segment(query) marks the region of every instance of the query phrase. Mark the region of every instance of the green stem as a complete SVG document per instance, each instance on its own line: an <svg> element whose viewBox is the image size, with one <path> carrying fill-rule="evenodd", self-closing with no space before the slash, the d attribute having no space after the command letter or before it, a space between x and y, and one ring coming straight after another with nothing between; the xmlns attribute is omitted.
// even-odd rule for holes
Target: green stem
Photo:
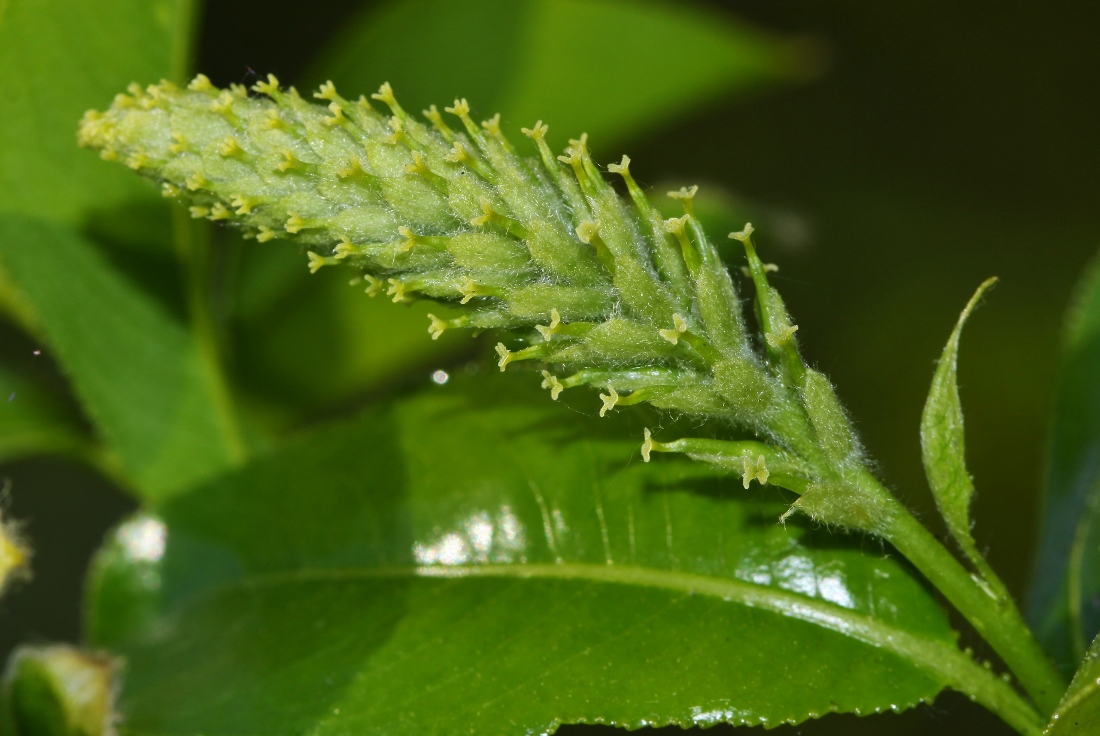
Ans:
<svg viewBox="0 0 1100 736"><path fill-rule="evenodd" d="M1011 598L998 596L976 576L971 574L899 501L897 501L869 472L864 474L860 484L864 490L883 500L891 510L892 514L884 535L948 600L992 647L1015 675L1043 715L1048 716L1055 710L1067 686L1034 637Z"/></svg>
<svg viewBox="0 0 1100 736"><path fill-rule="evenodd" d="M245 458L245 445L226 378L222 368L214 322L210 312L208 281L210 248L209 231L205 223L198 223L191 219L182 207L173 207L173 227L177 253L185 273L187 304L201 365L210 388L223 446L230 462L236 465Z"/></svg>

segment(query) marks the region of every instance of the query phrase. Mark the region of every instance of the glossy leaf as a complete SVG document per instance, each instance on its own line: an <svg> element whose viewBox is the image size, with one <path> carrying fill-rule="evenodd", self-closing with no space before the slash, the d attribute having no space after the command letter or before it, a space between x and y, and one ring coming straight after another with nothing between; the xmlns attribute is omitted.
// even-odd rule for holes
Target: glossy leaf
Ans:
<svg viewBox="0 0 1100 736"><path fill-rule="evenodd" d="M957 382L957 363L959 344L963 327L985 291L995 283L996 279L989 279L981 285L963 310L939 360L921 418L921 443L925 472L937 506L952 536L973 563L985 565L971 534L970 505L975 489L966 466L964 423Z"/></svg>
<svg viewBox="0 0 1100 736"><path fill-rule="evenodd" d="M1069 669L1084 656L1085 644L1100 631L1100 554L1100 451L1100 266L1095 264L1081 286L1068 317L1064 343L1064 356L1058 387L1047 465L1044 515L1037 573L1033 587L1030 617L1046 647L1063 667Z"/></svg>
<svg viewBox="0 0 1100 736"><path fill-rule="evenodd" d="M281 733L380 730L393 734L459 733L491 725L501 733L546 733L565 721L640 725L796 722L834 710L865 713L911 705L984 670L957 650L943 610L904 566L854 540L775 521L787 504L773 487L746 493L738 479L718 477L707 466L671 457L643 465L637 455L640 427L565 411L529 389L495 376L487 381L458 380L343 425L326 429L161 506L157 517L142 515L123 525L101 553L91 578L87 628L95 645L111 647L129 663L120 701L128 734Z"/></svg>
<svg viewBox="0 0 1100 736"><path fill-rule="evenodd" d="M1100 636L1093 642L1045 731L1043 736L1075 736L1100 732Z"/></svg>
<svg viewBox="0 0 1100 736"><path fill-rule="evenodd" d="M155 499L209 476L228 465L233 450L223 413L216 411L220 400L198 351L194 336L155 301L110 266L89 242L64 225L9 216L0 218L0 258L39 313L46 335L87 413L143 495Z"/></svg>

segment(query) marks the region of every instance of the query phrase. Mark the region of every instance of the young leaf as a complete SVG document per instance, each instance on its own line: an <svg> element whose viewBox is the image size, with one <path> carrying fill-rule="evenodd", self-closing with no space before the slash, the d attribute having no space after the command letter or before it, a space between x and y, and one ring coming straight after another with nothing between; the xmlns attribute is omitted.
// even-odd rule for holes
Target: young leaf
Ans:
<svg viewBox="0 0 1100 736"><path fill-rule="evenodd" d="M921 419L921 444L926 475L937 506L952 536L972 563L985 573L987 566L971 534L970 506L974 487L966 466L963 417L957 384L957 358L962 329L973 310L985 292L997 281L994 277L981 284L962 312L937 365Z"/></svg>
<svg viewBox="0 0 1100 736"><path fill-rule="evenodd" d="M456 378L431 392L314 435L162 506L159 518L143 516L125 524L106 546L89 583L88 629L96 645L111 647L128 661L120 703L129 734L300 733L325 728L425 735L485 730L540 734L570 721L624 726L794 723L832 711L865 713L927 701L943 686L959 687L980 700L1014 698L1008 685L957 650L943 611L920 583L894 560L796 524L778 526L774 520L787 504L770 490L751 494L703 465L679 460L647 464L628 461L637 428L570 415L499 377L475 382ZM1008 717L1025 730L1033 717L1025 708Z"/></svg>
<svg viewBox="0 0 1100 736"><path fill-rule="evenodd" d="M198 352L194 336L102 259L90 243L64 225L7 215L0 218L0 257L35 307L55 353L89 415L109 447L114 448L143 498L157 499L215 473L230 464L234 451L224 413L217 411L221 400Z"/></svg>
<svg viewBox="0 0 1100 736"><path fill-rule="evenodd" d="M1073 736L1100 732L1100 637L1096 637L1086 654L1062 700L1044 732L1044 736Z"/></svg>
<svg viewBox="0 0 1100 736"><path fill-rule="evenodd" d="M1059 379L1047 462L1044 515L1036 576L1032 587L1030 618L1045 646L1063 667L1070 668L1083 657L1086 644L1100 629L1100 556L1096 552L1100 538L1100 364L1100 262L1095 263L1082 282L1067 319L1062 367Z"/></svg>

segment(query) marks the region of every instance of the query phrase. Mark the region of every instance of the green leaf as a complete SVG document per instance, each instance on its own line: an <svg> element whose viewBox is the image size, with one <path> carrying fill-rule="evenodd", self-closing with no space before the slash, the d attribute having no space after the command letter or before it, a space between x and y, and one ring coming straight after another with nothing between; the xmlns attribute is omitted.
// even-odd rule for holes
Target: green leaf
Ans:
<svg viewBox="0 0 1100 736"><path fill-rule="evenodd" d="M1100 733L1100 636L1093 642L1045 731L1043 736L1065 736Z"/></svg>
<svg viewBox="0 0 1100 736"><path fill-rule="evenodd" d="M437 0L413 0L369 10L346 31L308 77L312 83L329 78L349 90L374 89L380 79L388 79L412 108L449 102L456 96L466 97L486 117L499 110L506 122L529 126L539 118L549 123L555 142L587 132L598 150L660 125L720 95L738 93L766 84L803 78L808 72L798 45L755 30L732 17L671 2L617 2L613 0L497 0L461 5Z"/></svg>
<svg viewBox="0 0 1100 736"><path fill-rule="evenodd" d="M672 457L644 465L637 456L642 427L561 410L531 388L495 376L488 380L459 379L348 423L318 431L265 458L124 523L101 552L89 582L88 629L94 645L109 647L127 659L120 705L127 734L257 733L286 734L328 729L426 735L494 729L503 733L546 733L567 722L641 725L797 722L833 711L868 713L929 700L946 684L969 689L977 677L1001 693L1009 687L957 650L944 612L908 569L859 541L775 521L787 503L773 487L750 492L704 465Z"/></svg>
<svg viewBox="0 0 1100 736"><path fill-rule="evenodd" d="M80 417L40 380L22 366L0 364L0 462L35 454L82 454L89 449L91 443Z"/></svg>
<svg viewBox="0 0 1100 736"><path fill-rule="evenodd" d="M1081 285L1067 319L1062 367L1059 379L1047 461L1044 516L1037 569L1032 591L1030 617L1044 645L1064 668L1070 668L1084 656L1085 644L1100 631L1100 540L1100 262L1095 263Z"/></svg>
<svg viewBox="0 0 1100 736"><path fill-rule="evenodd" d="M981 284L962 312L937 365L921 419L921 440L924 469L938 509L950 533L971 562L983 570L986 566L971 534L970 505L975 488L966 467L964 423L957 383L957 357L962 330L972 311L988 288L997 281L994 277Z"/></svg>
<svg viewBox="0 0 1100 736"><path fill-rule="evenodd" d="M64 225L13 216L0 217L0 259L37 310L48 339L85 409L109 446L116 451L141 495L157 499L215 473L230 464L234 450L217 386L200 355L195 336L163 310L159 304L112 268L89 242Z"/></svg>
<svg viewBox="0 0 1100 736"><path fill-rule="evenodd" d="M149 187L124 171L103 165L92 152L80 150L75 146L75 125L85 110L102 106L132 81L147 84L171 75L186 56L192 0L58 0L46 3L23 0L0 1L0 95L5 100L4 113L0 118L0 212L10 211L79 223L93 210L110 210L135 198L155 196Z"/></svg>

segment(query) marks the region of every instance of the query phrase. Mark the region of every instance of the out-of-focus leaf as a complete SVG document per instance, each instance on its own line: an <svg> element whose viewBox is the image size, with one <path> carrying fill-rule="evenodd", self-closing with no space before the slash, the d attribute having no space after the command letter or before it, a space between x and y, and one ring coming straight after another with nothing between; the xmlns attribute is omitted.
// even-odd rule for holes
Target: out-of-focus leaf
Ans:
<svg viewBox="0 0 1100 736"><path fill-rule="evenodd" d="M442 0L412 0L370 10L344 33L308 78L312 82L330 78L349 90L370 90L387 78L414 109L433 103L448 103L456 96L465 97L486 117L498 111L510 126L530 126L537 118L546 121L556 142L588 131L597 150L659 125L719 95L804 77L807 69L799 46L746 26L729 15L659 0L620 2L616 0L494 0L472 4L447 3Z"/></svg>
<svg viewBox="0 0 1100 736"><path fill-rule="evenodd" d="M67 226L8 215L0 218L0 259L33 304L55 354L89 416L109 446L116 451L141 495L157 499L226 468L235 451L223 401L200 353L194 335L104 261L91 244Z"/></svg>
<svg viewBox="0 0 1100 736"><path fill-rule="evenodd" d="M154 190L120 168L104 166L93 153L76 148L75 138L76 123L86 109L101 107L133 80L147 85L172 74L172 67L183 64L193 0L7 0L0 5L0 96L4 101L4 114L0 116L0 210L81 223L92 210L110 209L133 199L157 196Z"/></svg>
<svg viewBox="0 0 1100 736"><path fill-rule="evenodd" d="M677 459L642 465L637 454L639 427L627 427L630 417L601 420L568 412L500 377L485 381L461 378L343 425L327 428L168 503L123 525L100 554L89 583L88 630L94 642L126 656L127 675L120 702L129 734L259 733L284 734L333 730L425 735L490 730L508 733L543 733L564 722L641 725L796 722L832 711L862 712L909 707L979 666L957 650L943 610L905 567L852 541L775 520L786 504L773 487L749 492L703 465Z"/></svg>
<svg viewBox="0 0 1100 736"><path fill-rule="evenodd" d="M1100 636L1093 642L1045 731L1043 736L1082 736L1088 734L1100 733Z"/></svg>
<svg viewBox="0 0 1100 736"><path fill-rule="evenodd" d="M1100 263L1094 264L1082 284L1068 316L1063 361L1058 388L1047 463L1045 507L1037 570L1032 592L1030 618L1044 644L1061 666L1069 670L1083 657L1085 644L1100 631L1100 522Z"/></svg>
<svg viewBox="0 0 1100 736"><path fill-rule="evenodd" d="M970 505L975 490L966 465L964 422L957 382L957 359L962 330L971 313L986 290L997 281L994 277L981 284L962 312L940 357L921 417L921 441L923 461L928 482L938 509L950 533L968 558L975 564L984 567L984 560L971 534Z"/></svg>
<svg viewBox="0 0 1100 736"><path fill-rule="evenodd" d="M27 371L10 365L0 365L0 462L29 455L57 453L82 453L89 445L90 441L79 417L57 396Z"/></svg>

